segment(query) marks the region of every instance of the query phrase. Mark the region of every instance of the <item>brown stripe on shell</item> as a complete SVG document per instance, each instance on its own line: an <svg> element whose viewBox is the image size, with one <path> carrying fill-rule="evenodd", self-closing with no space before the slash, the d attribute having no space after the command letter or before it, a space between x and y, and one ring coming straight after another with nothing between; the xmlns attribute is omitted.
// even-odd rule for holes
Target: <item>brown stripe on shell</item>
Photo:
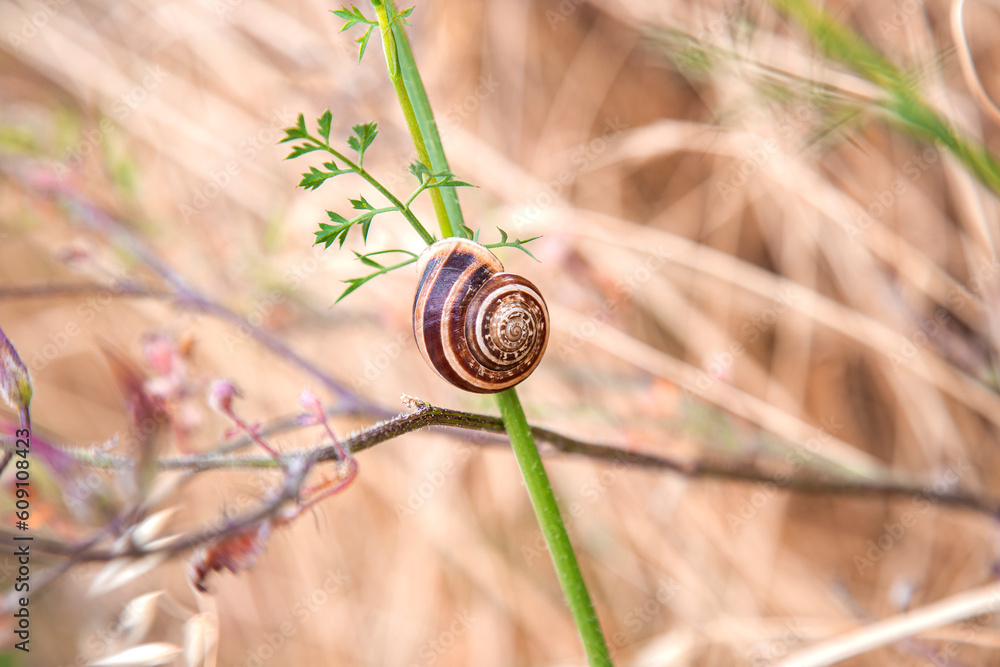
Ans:
<svg viewBox="0 0 1000 667"><path fill-rule="evenodd" d="M451 238L437 242L424 251L418 262L419 282L414 301L414 335L422 356L444 379L465 390L478 393L494 393L515 385L527 377L536 367L547 344L548 332L546 306L536 287L524 278L503 272L502 264L489 250L470 240ZM488 324L480 319L477 332L477 317L468 310L484 306L514 315L509 326ZM506 334L524 333L523 350L514 351L515 343L508 340L506 350L481 351L479 343L490 343ZM501 300L491 299L489 295L494 289L504 296Z"/></svg>
<svg viewBox="0 0 1000 667"><path fill-rule="evenodd" d="M475 363L465 337L465 320L469 305L478 290L490 277L492 273L489 267L477 262L467 268L448 288L441 291L446 294L441 303L441 317L438 332L438 341L440 348L442 364L431 364L448 381L467 390L480 393L492 391L491 387L478 378L474 373ZM431 333L433 328L429 327L424 330ZM471 366L473 373L468 372Z"/></svg>

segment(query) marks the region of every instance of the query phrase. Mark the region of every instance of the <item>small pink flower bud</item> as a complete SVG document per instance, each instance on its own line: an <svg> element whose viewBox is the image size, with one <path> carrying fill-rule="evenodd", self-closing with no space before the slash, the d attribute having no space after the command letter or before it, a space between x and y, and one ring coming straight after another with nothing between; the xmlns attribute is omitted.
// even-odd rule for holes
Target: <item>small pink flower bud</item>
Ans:
<svg viewBox="0 0 1000 667"><path fill-rule="evenodd" d="M208 404L214 410L225 415L230 415L232 412L232 401L234 397L242 397L242 394L237 387L227 380L221 379L214 381L210 388L208 396Z"/></svg>
<svg viewBox="0 0 1000 667"><path fill-rule="evenodd" d="M319 424L325 422L325 418L322 403L318 397L308 389L303 389L300 395L299 400L300 406L306 410L306 414L300 417L299 423L304 425L311 424Z"/></svg>

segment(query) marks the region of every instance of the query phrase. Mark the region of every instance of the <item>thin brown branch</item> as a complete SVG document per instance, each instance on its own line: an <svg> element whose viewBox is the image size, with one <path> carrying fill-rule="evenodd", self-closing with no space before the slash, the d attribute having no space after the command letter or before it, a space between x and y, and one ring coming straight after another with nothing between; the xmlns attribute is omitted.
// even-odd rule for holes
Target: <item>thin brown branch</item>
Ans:
<svg viewBox="0 0 1000 667"><path fill-rule="evenodd" d="M785 471L769 469L757 461L683 460L582 441L541 427L531 427L536 439L545 442L555 451L582 456L606 463L651 471L671 471L695 480L718 479L741 483L771 485L775 490L818 495L838 495L890 499L902 497L917 498L945 507L970 510L994 517L1000 516L1000 502L992 498L960 490L936 490L933 485L840 478L810 474L790 475ZM259 522L274 517L286 503L296 499L304 481L314 465L329 461L338 462L337 445L320 446L280 457L243 457L213 453L160 459L157 463L161 469L198 472L216 469L255 468L287 469L281 491L255 511L233 518L222 527L193 532L153 549L135 545L114 549L93 549L35 537L35 547L40 551L72 557L78 561L103 561L123 557L142 557L157 553L176 554L237 533ZM343 446L356 453L411 432L428 427L447 427L486 433L503 433L503 424L500 418L436 407L414 399L408 399L415 411L377 424L343 440ZM70 452L89 465L109 469L124 469L132 464L127 458L116 455L87 452ZM6 547L11 549L13 534L4 531L0 534ZM472 437L481 444L500 441L490 438Z"/></svg>

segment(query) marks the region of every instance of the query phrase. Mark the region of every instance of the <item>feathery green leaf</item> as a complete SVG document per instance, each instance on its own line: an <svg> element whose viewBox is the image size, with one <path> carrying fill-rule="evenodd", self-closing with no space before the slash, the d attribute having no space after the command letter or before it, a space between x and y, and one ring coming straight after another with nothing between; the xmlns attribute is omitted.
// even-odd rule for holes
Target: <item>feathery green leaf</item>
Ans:
<svg viewBox="0 0 1000 667"><path fill-rule="evenodd" d="M533 241L539 238L538 236L522 240L516 239L513 241L509 241L509 235L502 229L498 227L501 237L500 242L491 244L484 244L484 247L491 249L506 247L514 248L520 250L536 261L538 259L523 245ZM477 231L477 239L478 237L478 229Z"/></svg>
<svg viewBox="0 0 1000 667"><path fill-rule="evenodd" d="M345 20L345 24L341 27L341 31L345 31L356 25L360 24L371 25L373 21L366 18L362 12L353 4L350 10L343 6L340 10L331 10L332 13Z"/></svg>
<svg viewBox="0 0 1000 667"><path fill-rule="evenodd" d="M296 125L293 127L284 129L286 136L278 142L283 143L299 139L309 139L309 135L305 125L304 116L300 113L298 116Z"/></svg>
<svg viewBox="0 0 1000 667"><path fill-rule="evenodd" d="M358 153L358 157L359 164L363 164L364 153L374 140L378 133L377 123L373 122L359 124L352 126L353 135L348 137L347 143L350 148Z"/></svg>
<svg viewBox="0 0 1000 667"><path fill-rule="evenodd" d="M331 127L332 117L331 111L327 108L317 120L317 124L319 133L327 144L329 144L329 136Z"/></svg>
<svg viewBox="0 0 1000 667"><path fill-rule="evenodd" d="M322 147L315 144L301 144L293 147L292 152L284 159L292 159L307 153L322 149Z"/></svg>

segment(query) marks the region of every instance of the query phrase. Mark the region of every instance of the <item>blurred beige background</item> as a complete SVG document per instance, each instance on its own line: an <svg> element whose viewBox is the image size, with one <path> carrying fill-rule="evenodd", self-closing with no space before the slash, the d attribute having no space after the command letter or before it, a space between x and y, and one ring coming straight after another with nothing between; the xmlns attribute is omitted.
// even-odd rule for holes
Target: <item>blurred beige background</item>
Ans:
<svg viewBox="0 0 1000 667"><path fill-rule="evenodd" d="M465 216L487 241L541 235L530 247L539 264L513 249L498 253L508 269L528 276L547 296L554 327L547 358L519 392L531 421L585 439L669 456L798 464L794 470L911 480L990 495L997 475L997 201L946 153L892 129L876 108L877 91L847 69L822 61L802 32L760 2L475 1L417 2L409 32L455 174L479 187L460 191ZM371 192L347 175L309 193L295 187L310 158L285 162L280 129L331 108L334 137L343 140L354 123L377 121L381 130L364 163L397 193L409 193L412 152L376 37L359 65L353 38L325 3L236 0L119 3L0 1L0 287L79 283L169 289L150 267L151 255L199 291L284 341L359 395L395 413L402 392L447 407L496 414L490 398L459 393L425 368L409 333L414 275L408 269L381 277L331 309L345 279L365 273L349 251L310 246L326 209L349 214L347 198ZM581 651L512 456L503 448L435 432L419 432L363 452L357 482L270 539L252 570L209 577L210 596L196 597L187 583L185 559L165 562L105 593L93 587L105 564L79 564L33 601L32 665L84 665L134 641L121 613L139 595L150 625L142 640L183 644L185 627L218 628L218 665L581 665ZM920 500L793 495L770 486L698 479L553 455L547 462L617 663L637 665L765 665L846 629L985 584L994 575L996 532L990 518ZM240 415L264 424L295 414L302 387L336 398L233 325L169 300L97 293L0 299L0 322L34 375L33 419L41 435L66 446L97 446L128 430L128 413L101 345L115 349L151 377L149 340L161 341L183 364L170 377L172 427L156 435L162 454L202 452L224 439L228 426L204 404L210 380L225 376L243 388ZM995 7L968 3L958 48L949 3L835 3L829 9L907 71L937 109L996 154L1000 140L988 99L998 91ZM166 532L187 530L258 502L276 479L263 473L213 471L188 479L157 506L176 510ZM949 664L987 664L997 656L996 621L987 614L876 650L843 665L925 664L955 641ZM86 539L107 516L98 508L67 505L65 487L38 471L35 531L71 542ZM367 247L419 250L422 242L398 217L375 222ZM87 502L121 502L121 476L88 476ZM284 432L271 441L283 451L315 444L323 434L313 428ZM354 412L332 420L343 435L374 422L374 415ZM415 210L432 227L432 211L423 198ZM59 561L37 558L35 577Z"/></svg>

